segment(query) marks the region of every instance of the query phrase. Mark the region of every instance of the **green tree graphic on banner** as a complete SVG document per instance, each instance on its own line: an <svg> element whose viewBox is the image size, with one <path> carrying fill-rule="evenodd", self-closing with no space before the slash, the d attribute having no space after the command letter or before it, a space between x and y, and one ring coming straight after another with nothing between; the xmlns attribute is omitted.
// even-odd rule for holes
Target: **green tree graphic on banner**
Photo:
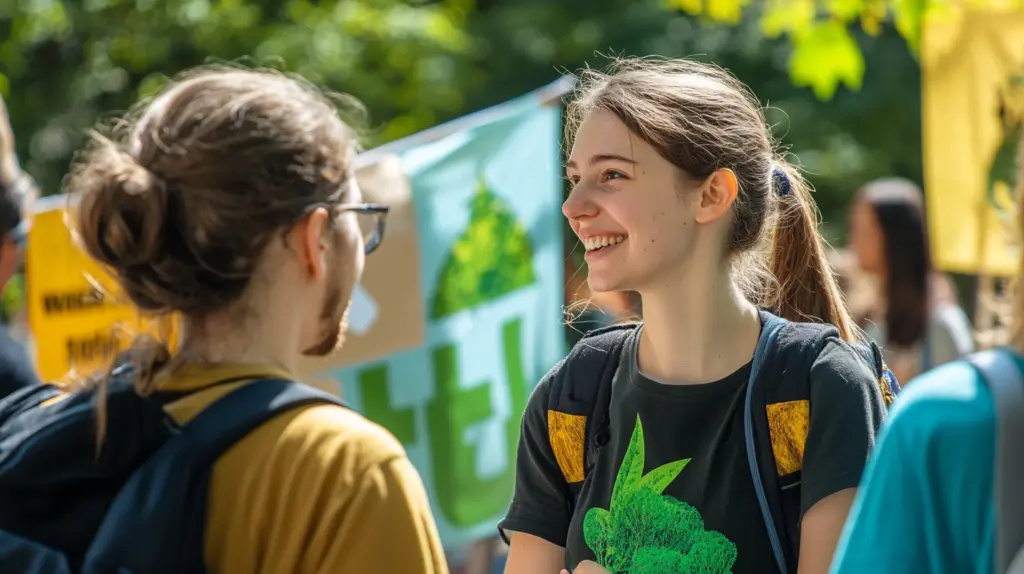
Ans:
<svg viewBox="0 0 1024 574"><path fill-rule="evenodd" d="M529 285L536 281L533 266L533 249L526 230L513 213L488 187L484 178L480 175L476 192L472 200L470 221L465 233L456 240L442 268L431 307L431 319L438 319L497 298Z"/></svg>

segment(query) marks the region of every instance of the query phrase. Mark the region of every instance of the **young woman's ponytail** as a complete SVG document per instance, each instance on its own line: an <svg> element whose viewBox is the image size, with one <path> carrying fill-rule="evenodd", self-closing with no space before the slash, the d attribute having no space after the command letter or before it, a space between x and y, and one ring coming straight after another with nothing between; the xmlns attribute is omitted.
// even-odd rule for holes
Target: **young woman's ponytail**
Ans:
<svg viewBox="0 0 1024 574"><path fill-rule="evenodd" d="M849 312L833 271L827 259L825 243L818 231L818 213L811 197L811 186L792 165L781 162L774 167L770 175L778 206L776 224L772 234L770 270L777 283L774 306L780 316L793 321L828 323L835 325L845 340L856 341L859 331Z"/></svg>

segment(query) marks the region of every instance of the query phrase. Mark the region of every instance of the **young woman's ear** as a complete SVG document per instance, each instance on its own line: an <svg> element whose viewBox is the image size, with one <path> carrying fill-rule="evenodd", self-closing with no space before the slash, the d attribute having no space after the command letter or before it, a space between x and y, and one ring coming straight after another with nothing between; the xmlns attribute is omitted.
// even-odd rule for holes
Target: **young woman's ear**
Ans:
<svg viewBox="0 0 1024 574"><path fill-rule="evenodd" d="M695 212L694 216L697 223L709 223L717 220L728 213L736 199L738 191L738 182L735 172L727 168L720 168L713 173L702 183L700 201Z"/></svg>

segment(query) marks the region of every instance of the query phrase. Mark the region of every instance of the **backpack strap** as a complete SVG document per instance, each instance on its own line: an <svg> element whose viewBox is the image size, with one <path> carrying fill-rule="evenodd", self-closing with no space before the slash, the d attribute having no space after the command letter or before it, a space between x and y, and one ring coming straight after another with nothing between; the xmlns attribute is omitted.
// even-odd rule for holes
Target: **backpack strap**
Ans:
<svg viewBox="0 0 1024 574"><path fill-rule="evenodd" d="M750 376L746 391L744 413L744 432L748 463L762 517L765 525L776 564L781 574L788 574L786 556L776 523L772 507L769 503L761 470L761 463L758 456L759 450L754 438L754 419L755 387L768 358L773 354L778 335L788 322L784 319L770 313L762 312L762 327L752 362Z"/></svg>
<svg viewBox="0 0 1024 574"><path fill-rule="evenodd" d="M577 421L583 421L580 451L569 460L559 461L569 491L567 498L570 514L575 511L576 501L586 477L597 460L597 451L608 442L609 412L614 374L618 368L625 340L637 328L638 324L623 324L606 327L589 332L575 345L558 369L558 374L553 378L548 397L549 435L553 436L552 422L564 417Z"/></svg>
<svg viewBox="0 0 1024 574"><path fill-rule="evenodd" d="M744 411L744 427L749 469L779 573L796 572L800 546L801 500L803 459L812 408L811 401L810 372L821 351L832 341L841 341L838 329L830 324L791 322L762 310L762 330L751 366ZM881 354L875 346L868 344L850 345L872 367L883 395L890 390L889 383L880 376Z"/></svg>
<svg viewBox="0 0 1024 574"><path fill-rule="evenodd" d="M262 379L241 386L208 406L171 438L141 467L134 473L115 499L86 556L84 573L115 571L155 572L154 566L158 566L160 572L177 573L205 572L205 560L203 555L207 501L212 464L230 447L265 422L286 411L310 404L323 403L345 406L338 398L296 382L276 379Z"/></svg>
<svg viewBox="0 0 1024 574"><path fill-rule="evenodd" d="M979 372L992 394L996 410L997 433L996 442L996 459L994 477L994 506L997 517L995 572L999 574L1009 572L1015 557L1024 545L1024 491L1020 488L1024 480L1024 449L1020 449L1020 442L1024 436L1024 379L1010 351L994 349L980 352L967 357L967 361ZM1021 567L1019 560L1015 567Z"/></svg>

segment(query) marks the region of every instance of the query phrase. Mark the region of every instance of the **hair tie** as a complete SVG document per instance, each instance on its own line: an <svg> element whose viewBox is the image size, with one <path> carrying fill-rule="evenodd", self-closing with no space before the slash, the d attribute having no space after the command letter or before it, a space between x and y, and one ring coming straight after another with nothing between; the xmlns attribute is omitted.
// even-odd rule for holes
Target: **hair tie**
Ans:
<svg viewBox="0 0 1024 574"><path fill-rule="evenodd" d="M773 167L773 178L778 196L783 197L789 195L791 188L790 179L784 170L778 166Z"/></svg>

